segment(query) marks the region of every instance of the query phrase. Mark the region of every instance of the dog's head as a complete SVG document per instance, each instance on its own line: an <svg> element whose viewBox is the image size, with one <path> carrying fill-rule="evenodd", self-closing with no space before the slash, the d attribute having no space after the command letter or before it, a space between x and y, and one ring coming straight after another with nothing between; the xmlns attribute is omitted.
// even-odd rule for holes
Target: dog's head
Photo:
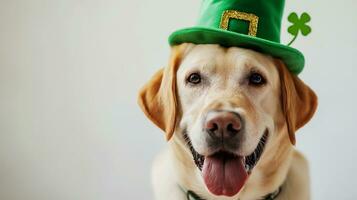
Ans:
<svg viewBox="0 0 357 200"><path fill-rule="evenodd" d="M233 196L239 192L257 164L259 160L266 162L273 162L276 158L262 154L270 149L276 151L280 148L279 143L290 141L295 145L295 131L310 120L317 106L317 99L313 91L296 76L291 74L280 60L251 50L234 47L230 48L224 48L217 45L204 45L182 44L173 48L169 66L159 71L145 86L140 93L139 103L147 116L166 133L166 138L170 139L175 131L175 139L180 140L192 155L193 161L201 172L205 183L210 192L216 195Z"/></svg>

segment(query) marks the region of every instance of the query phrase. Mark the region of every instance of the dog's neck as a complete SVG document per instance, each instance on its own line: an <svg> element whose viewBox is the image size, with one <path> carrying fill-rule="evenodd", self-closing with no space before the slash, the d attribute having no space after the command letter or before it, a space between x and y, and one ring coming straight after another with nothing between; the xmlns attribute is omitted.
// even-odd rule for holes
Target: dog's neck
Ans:
<svg viewBox="0 0 357 200"><path fill-rule="evenodd" d="M285 142L286 146L279 148L279 152L269 152L270 148L267 148L265 154L250 176L245 185L239 193L231 198L227 197L223 200L250 199L257 199L265 196L270 193L277 190L284 183L290 166L293 149L290 143ZM172 165L175 172L177 184L186 189L194 192L204 199L216 199L216 197L207 191L200 171L194 163L191 154L178 137L174 137L169 143L171 154L172 152ZM269 144L273 146L277 144ZM275 157L279 157L279 159L275 159Z"/></svg>

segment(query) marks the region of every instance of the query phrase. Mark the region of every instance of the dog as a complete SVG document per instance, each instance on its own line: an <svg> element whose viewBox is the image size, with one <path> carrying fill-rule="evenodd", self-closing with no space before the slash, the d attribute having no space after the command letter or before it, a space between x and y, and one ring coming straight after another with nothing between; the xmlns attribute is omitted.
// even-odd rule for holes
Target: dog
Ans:
<svg viewBox="0 0 357 200"><path fill-rule="evenodd" d="M301 79L289 72L284 63L279 59L253 50L236 47L224 47L214 44L200 44L184 43L173 47L168 66L159 70L145 86L140 90L138 101L141 108L148 118L165 132L165 136L168 141L168 148L159 154L154 162L152 172L152 181L156 200L177 200L196 199L219 200L249 200L266 199L289 200L310 200L308 161L294 148L295 140L295 132L311 119L317 107L317 96Z"/></svg>

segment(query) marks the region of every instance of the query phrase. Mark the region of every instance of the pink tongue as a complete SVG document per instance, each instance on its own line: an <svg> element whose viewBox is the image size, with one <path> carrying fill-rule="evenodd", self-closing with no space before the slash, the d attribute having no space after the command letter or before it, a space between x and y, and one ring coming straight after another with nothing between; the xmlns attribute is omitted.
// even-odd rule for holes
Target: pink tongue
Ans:
<svg viewBox="0 0 357 200"><path fill-rule="evenodd" d="M203 177L206 185L210 192L216 195L233 196L239 192L243 186L248 176L247 172L245 170L243 163L243 158L239 157L226 160L221 157L217 156L209 156L205 158L202 173L203 171Z"/></svg>

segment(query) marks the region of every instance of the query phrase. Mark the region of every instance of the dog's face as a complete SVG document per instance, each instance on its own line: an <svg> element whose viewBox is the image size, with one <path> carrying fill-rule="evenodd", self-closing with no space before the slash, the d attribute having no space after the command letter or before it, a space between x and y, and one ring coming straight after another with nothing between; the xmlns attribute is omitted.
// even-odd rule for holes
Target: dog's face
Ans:
<svg viewBox="0 0 357 200"><path fill-rule="evenodd" d="M178 128L191 143L198 168L202 169L206 183L210 191L218 195L226 195L230 196L236 194L259 159L264 149L267 140L270 134L276 132L274 123L278 117L277 113L281 113L280 101L279 76L273 58L250 50L239 48L224 48L217 45L198 45L190 48L183 59L177 72L177 89L182 115ZM230 177L236 179L230 180L231 184L221 183L217 180L212 180L221 174L215 170L225 164L226 160L236 162L232 168L226 169L224 173L231 173ZM233 170L241 170L244 172L237 178ZM219 188L215 185L224 185ZM241 167L245 169L236 169Z"/></svg>
<svg viewBox="0 0 357 200"><path fill-rule="evenodd" d="M167 133L168 140L175 131L176 137L192 154L193 161L200 171L208 190L215 195L233 196L239 192L259 161L264 159L265 148L276 149L281 147L272 145L289 137L294 144L294 131L303 125L310 119L316 108L316 97L313 92L296 77L291 75L280 61L269 56L250 50L235 47L229 48L224 48L217 45L201 45L185 44L175 48L169 65L164 71L160 71L142 91L140 97L140 104L149 118ZM285 128L289 134L277 135ZM276 159L270 156L271 160Z"/></svg>
<svg viewBox="0 0 357 200"><path fill-rule="evenodd" d="M249 156L255 149L265 133L274 132L274 122L276 117L276 113L281 110L280 103L279 76L272 58L250 50L238 48L231 48L227 49L214 45L199 45L193 47L182 61L177 73L177 84L178 98L181 106L182 116L179 126L188 135L195 150L202 155L211 155L219 151L224 151L243 156Z"/></svg>

